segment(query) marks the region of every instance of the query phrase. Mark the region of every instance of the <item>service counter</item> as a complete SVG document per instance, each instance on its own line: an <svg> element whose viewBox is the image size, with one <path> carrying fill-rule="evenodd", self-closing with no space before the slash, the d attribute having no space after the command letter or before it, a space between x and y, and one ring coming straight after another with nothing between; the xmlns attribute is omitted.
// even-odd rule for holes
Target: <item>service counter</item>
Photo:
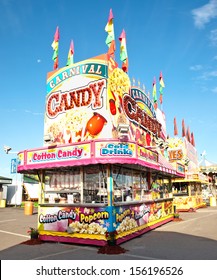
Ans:
<svg viewBox="0 0 217 280"><path fill-rule="evenodd" d="M201 194L197 194L189 196L188 194L184 193L176 193L178 194L173 194L174 196L173 204L176 209L176 211L180 212L184 211L182 212L194 211L199 208L206 207L206 203L204 202L203 197Z"/></svg>
<svg viewBox="0 0 217 280"><path fill-rule="evenodd" d="M141 201L121 202L117 202L110 206L108 204L100 203L90 203L82 204L78 203L74 204L53 204L45 203L39 205L38 216L38 224L40 239L46 241L50 241L85 244L91 244L101 246L107 244L110 234L115 232L115 239L117 244L122 243L157 227L172 220L173 220L173 198L163 198L159 199Z"/></svg>
<svg viewBox="0 0 217 280"><path fill-rule="evenodd" d="M206 207L206 201L204 201L203 189L202 186L207 182L194 178L190 179L184 179L186 180L177 179L173 181L173 188L174 206L178 212L182 212L195 211L199 208Z"/></svg>

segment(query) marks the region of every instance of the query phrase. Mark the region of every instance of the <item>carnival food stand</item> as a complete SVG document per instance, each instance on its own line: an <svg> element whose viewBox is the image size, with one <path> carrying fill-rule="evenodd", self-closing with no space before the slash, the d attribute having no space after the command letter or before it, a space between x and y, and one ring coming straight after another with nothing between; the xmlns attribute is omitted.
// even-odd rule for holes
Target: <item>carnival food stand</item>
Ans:
<svg viewBox="0 0 217 280"><path fill-rule="evenodd" d="M169 147L168 151L170 160L170 162L174 162L178 161L185 166L185 178L172 178L172 191L174 198L173 202L175 207L176 211L180 212L183 211L194 211L199 208L205 207L206 203L203 198L202 189L203 191L204 186L208 186L209 182L208 177L199 171L199 167L196 148L189 142L187 138L172 138L168 139Z"/></svg>
<svg viewBox="0 0 217 280"><path fill-rule="evenodd" d="M131 85L128 75L121 69L117 65L112 58L105 54L56 70L48 74L47 87L46 108L44 126L44 146L40 148L21 151L18 155L19 159L18 172L38 175L40 184L39 193L38 228L41 240L75 243L103 245L109 240L108 236L115 232L115 239L118 244L168 222L173 219L173 198L168 191L161 195L156 189L152 189L153 182L167 178L167 183L171 188L171 178L184 177L184 167L178 163L174 168L163 155L163 150L156 145L158 139L166 139L151 100L140 88Z"/></svg>
<svg viewBox="0 0 217 280"><path fill-rule="evenodd" d="M204 177L206 176L200 176L204 174L190 174L192 175L187 175L185 179L182 180L178 179L173 179L173 184L174 206L176 207L177 211L193 211L199 208L205 207L206 205L206 201L204 201L203 194L202 189L203 191L203 186L204 186L208 185L208 181Z"/></svg>

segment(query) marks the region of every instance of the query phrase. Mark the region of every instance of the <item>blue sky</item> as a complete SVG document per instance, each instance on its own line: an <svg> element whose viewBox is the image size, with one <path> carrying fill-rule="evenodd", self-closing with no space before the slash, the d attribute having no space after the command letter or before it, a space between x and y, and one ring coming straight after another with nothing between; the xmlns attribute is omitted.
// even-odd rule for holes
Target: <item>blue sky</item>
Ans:
<svg viewBox="0 0 217 280"><path fill-rule="evenodd" d="M129 0L93 1L85 0L81 1L69 0L24 0L20 1L10 0L0 0L0 36L1 40L0 63L0 82L1 92L0 115L1 130L0 145L0 175L11 177L10 170L10 160L17 155L13 154L6 155L3 150L4 145L12 146L14 152L43 146L44 115L46 91L46 73L53 70L52 56L53 52L51 45L57 25L60 31L59 52L59 67L63 67L66 63L70 40L74 41L75 52L74 57L75 62L83 60L107 52L105 41L107 34L104 29L107 22L110 8L113 10L116 42L116 59L121 68L119 56L119 43L118 38L124 28L126 33L129 64L129 76L146 87L146 91L152 93L152 82L154 77L158 80L160 71L162 71L165 85L162 108L166 115L167 125L167 133L173 137L173 120L176 116L179 134L181 138L181 123L183 119L194 135L198 157L205 149L208 160L217 163L217 150L216 146L217 132L217 115L216 111L217 101L217 0L179 0Z"/></svg>

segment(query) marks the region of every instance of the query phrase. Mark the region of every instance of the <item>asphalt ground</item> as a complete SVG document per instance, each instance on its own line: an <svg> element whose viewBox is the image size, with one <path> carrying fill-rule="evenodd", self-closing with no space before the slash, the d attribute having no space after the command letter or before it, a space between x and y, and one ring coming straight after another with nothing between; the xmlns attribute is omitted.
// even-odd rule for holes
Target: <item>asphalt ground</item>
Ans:
<svg viewBox="0 0 217 280"><path fill-rule="evenodd" d="M30 227L37 227L37 209L34 209L33 215L25 215L22 207L12 207L0 208L0 259L3 260L217 260L217 207L209 207L198 209L196 212L180 213L180 217L183 220L178 222L172 221L141 236L121 244L121 247L127 250L124 254L103 254L99 253L99 247L83 245L48 242L43 242L42 244L32 245L21 244L25 241L29 240L29 236L27 233Z"/></svg>

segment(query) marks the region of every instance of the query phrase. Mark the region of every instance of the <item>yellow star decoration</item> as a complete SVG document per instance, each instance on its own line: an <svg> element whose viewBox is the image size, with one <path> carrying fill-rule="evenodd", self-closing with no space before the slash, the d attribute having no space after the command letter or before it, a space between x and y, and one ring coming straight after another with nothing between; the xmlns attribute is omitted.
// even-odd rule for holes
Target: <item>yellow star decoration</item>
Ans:
<svg viewBox="0 0 217 280"><path fill-rule="evenodd" d="M79 206L78 208L75 208L75 212L78 216L81 212Z"/></svg>

